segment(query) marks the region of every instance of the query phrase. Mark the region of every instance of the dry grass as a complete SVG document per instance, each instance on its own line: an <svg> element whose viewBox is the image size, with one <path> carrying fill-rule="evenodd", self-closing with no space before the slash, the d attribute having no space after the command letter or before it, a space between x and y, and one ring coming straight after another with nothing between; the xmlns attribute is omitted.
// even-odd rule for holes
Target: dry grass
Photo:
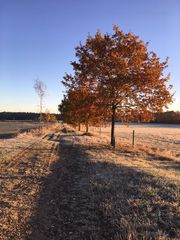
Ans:
<svg viewBox="0 0 180 240"><path fill-rule="evenodd" d="M164 175L158 171L152 171L155 167L149 163L154 160L149 158L149 154L122 146L115 151L108 146L105 139L77 134L71 132L70 134L66 133L62 135L61 140L60 152L61 160L53 165L54 172L49 177L40 197L38 206L33 219L35 223L30 239L91 239L95 240L108 239L179 239L180 235L180 219L179 196L180 187L178 178L171 177ZM44 202L43 200L48 194L50 188L52 194ZM49 205L50 201L53 204Z"/></svg>
<svg viewBox="0 0 180 240"><path fill-rule="evenodd" d="M36 130L42 127L46 127L48 125L44 123L35 122L17 121L0 121L0 139L4 139L14 137L22 133L31 131Z"/></svg>
<svg viewBox="0 0 180 240"><path fill-rule="evenodd" d="M53 125L51 128L42 129L41 136L39 130L29 132L28 134L21 134L16 138L12 139L0 140L0 240L21 239L25 239L30 229L26 223L31 217L37 201L38 195L41 189L41 185L50 172L50 166L57 158L56 150L58 142L54 141L49 141L49 137L55 130Z"/></svg>
<svg viewBox="0 0 180 240"><path fill-rule="evenodd" d="M180 128L178 125L174 125L170 126L166 124L145 125L131 125L127 126L123 125L119 125L115 126L116 143L130 146L132 145L132 131L135 130L135 147L143 149L146 151L150 151L155 153L157 155L168 157L172 158L176 160L180 160ZM90 132L97 136L98 136L104 140L109 141L110 137L110 132L111 130L109 124L105 127L99 128L94 127L90 127Z"/></svg>
<svg viewBox="0 0 180 240"><path fill-rule="evenodd" d="M2 198L3 203L1 207L2 218L0 232L0 239L5 240L9 239L48 240L82 240L103 240L107 239L115 240L156 239L160 240L175 239L180 239L180 192L179 161L171 155L164 156L156 150L143 146L133 148L127 143L119 144L115 150L109 147L107 137L87 136L68 128L60 133L55 129L43 138L35 136L33 147L28 149L21 157L15 159L14 163L9 163L9 167L2 162L1 174ZM57 146L60 136L60 145L57 155ZM45 149L52 149L47 153Z"/></svg>

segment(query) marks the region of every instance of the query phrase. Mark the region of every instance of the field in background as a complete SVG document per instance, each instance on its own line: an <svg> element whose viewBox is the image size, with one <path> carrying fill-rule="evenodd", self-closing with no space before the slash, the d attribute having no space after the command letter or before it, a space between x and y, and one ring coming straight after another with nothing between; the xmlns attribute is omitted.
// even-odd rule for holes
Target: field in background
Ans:
<svg viewBox="0 0 180 240"><path fill-rule="evenodd" d="M152 124L147 124L143 125L139 124L140 125L131 125L127 126L123 125L116 125L115 128L116 143L119 145L120 144L125 144L128 146L132 146L132 135L134 129L135 131L135 147L143 148L147 150L151 150L157 153L160 153L166 156L170 156L176 159L180 159L180 125ZM110 135L111 129L110 124L109 126L103 127L102 128L90 127L90 132L103 138L105 138L110 141Z"/></svg>
<svg viewBox="0 0 180 240"><path fill-rule="evenodd" d="M44 123L35 122L17 121L0 121L0 138L8 138L16 136L19 133L21 133L29 130L38 128L45 125Z"/></svg>

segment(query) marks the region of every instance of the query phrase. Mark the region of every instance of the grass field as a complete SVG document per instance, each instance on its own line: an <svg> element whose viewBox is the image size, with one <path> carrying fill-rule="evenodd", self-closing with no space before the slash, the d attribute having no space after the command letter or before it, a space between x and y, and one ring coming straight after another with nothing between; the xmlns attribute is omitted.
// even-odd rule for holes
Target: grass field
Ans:
<svg viewBox="0 0 180 240"><path fill-rule="evenodd" d="M123 240L148 240L153 239L157 240L180 239L180 160L178 154L178 131L168 130L155 131L151 129L136 129L137 134L141 137L136 145L132 148L127 129L131 133L131 128L119 127L120 141L114 149L109 146L109 128L101 129L101 136L98 129L90 129L92 136L87 136L67 126L65 131L57 124L46 129L39 135L31 133L16 138L0 140L0 214L0 240L14 239L19 240L61 240ZM158 135L162 139L172 142L169 144L164 141L158 141Z"/></svg>
<svg viewBox="0 0 180 240"><path fill-rule="evenodd" d="M116 141L117 145L124 144L128 146L132 146L132 133L134 129L135 131L135 147L142 148L146 149L148 151L152 151L168 157L172 157L175 159L180 159L180 125L157 124L144 125L138 124L140 125L131 125L127 126L123 125L119 125L115 126L115 131ZM104 139L104 138L108 141L110 141L110 133L111 129L110 126L100 128L90 127L90 131L94 134Z"/></svg>
<svg viewBox="0 0 180 240"><path fill-rule="evenodd" d="M43 123L33 122L14 121L0 121L0 138L8 138L16 136L19 133L29 130L37 128L44 125Z"/></svg>

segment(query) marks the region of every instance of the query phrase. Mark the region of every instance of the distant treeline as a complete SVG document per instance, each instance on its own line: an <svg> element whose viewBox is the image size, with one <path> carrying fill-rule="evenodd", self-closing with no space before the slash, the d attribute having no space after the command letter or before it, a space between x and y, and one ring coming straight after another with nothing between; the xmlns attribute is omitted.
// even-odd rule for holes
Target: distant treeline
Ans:
<svg viewBox="0 0 180 240"><path fill-rule="evenodd" d="M153 122L158 123L174 124L180 124L180 111L165 111L167 112L157 113L156 112L155 117L153 121Z"/></svg>
<svg viewBox="0 0 180 240"><path fill-rule="evenodd" d="M39 121L40 114L36 113L28 112L0 112L0 121L10 120L27 121ZM61 120L61 118L60 114L52 114L56 116L57 120Z"/></svg>
<svg viewBox="0 0 180 240"><path fill-rule="evenodd" d="M39 116L41 116L37 113L27 112L0 112L0 121L9 120L15 120L32 121L39 121ZM166 111L168 112L157 113L155 114L154 119L152 122L157 123L177 124L180 124L180 111L175 112L173 111ZM56 116L57 120L61 120L62 118L63 117L59 114L52 114Z"/></svg>

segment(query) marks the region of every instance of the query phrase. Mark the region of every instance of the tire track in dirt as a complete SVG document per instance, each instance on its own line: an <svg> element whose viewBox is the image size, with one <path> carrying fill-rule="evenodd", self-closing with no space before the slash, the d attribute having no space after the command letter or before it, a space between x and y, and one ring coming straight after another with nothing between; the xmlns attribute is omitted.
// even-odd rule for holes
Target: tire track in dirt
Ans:
<svg viewBox="0 0 180 240"><path fill-rule="evenodd" d="M26 142L25 147L21 147L21 151L17 153L12 156L11 153L6 157L6 161L1 161L0 164L0 232L0 240L15 240L25 239L25 235L26 237L30 231L30 227L26 224L29 220L35 207L38 197L40 191L45 178L51 173L50 166L52 162L56 160L57 155L58 143L58 133L53 133L50 141L48 137L44 136L44 138L40 137L36 137L27 142L25 138L24 140ZM28 146L27 143L31 143ZM21 140L23 145L23 140Z"/></svg>

